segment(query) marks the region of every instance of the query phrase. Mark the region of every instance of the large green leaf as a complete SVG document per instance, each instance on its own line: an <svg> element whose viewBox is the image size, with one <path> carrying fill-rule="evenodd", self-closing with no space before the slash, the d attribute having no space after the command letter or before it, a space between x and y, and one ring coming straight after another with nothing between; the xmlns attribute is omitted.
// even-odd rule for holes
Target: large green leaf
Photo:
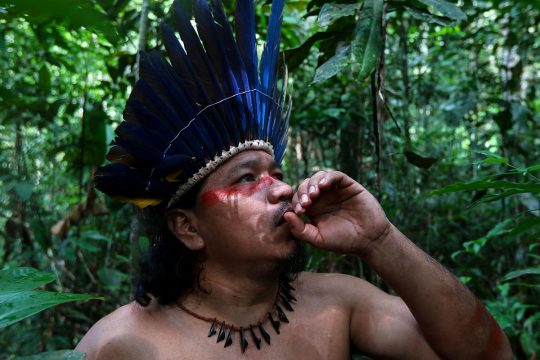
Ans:
<svg viewBox="0 0 540 360"><path fill-rule="evenodd" d="M5 327L50 307L60 304L73 301L95 299L99 299L99 297L83 294L71 294L32 290L55 280L55 276L50 273L41 272L31 268L14 268L0 271L0 328Z"/></svg>
<svg viewBox="0 0 540 360"><path fill-rule="evenodd" d="M52 273L42 272L32 268L26 267L19 267L16 268L0 270L0 294L22 291L32 290L55 280L56 277Z"/></svg>
<svg viewBox="0 0 540 360"><path fill-rule="evenodd" d="M37 313L50 307L67 302L94 299L98 299L98 297L84 294L72 294L41 291L33 290L35 291L28 291L5 293L0 294L0 328L5 327Z"/></svg>
<svg viewBox="0 0 540 360"><path fill-rule="evenodd" d="M417 0L420 2L434 9L443 15L451 19L460 21L468 19L466 15L460 8L453 4L444 0Z"/></svg>
<svg viewBox="0 0 540 360"><path fill-rule="evenodd" d="M344 48L339 50L336 54L323 64L317 68L314 78L313 83L316 83L324 81L334 76L339 73L350 65L350 45Z"/></svg>
<svg viewBox="0 0 540 360"><path fill-rule="evenodd" d="M338 19L342 17L354 15L358 9L362 7L363 3L347 4L343 4L325 3L321 9L318 16L318 24L321 26L327 26L331 24Z"/></svg>
<svg viewBox="0 0 540 360"><path fill-rule="evenodd" d="M353 63L359 64L359 71L358 76L361 81L370 75L377 65L382 51L382 35L381 31L382 24L383 4L383 0L366 0L365 5L360 13L355 32L355 36L351 46L351 51Z"/></svg>

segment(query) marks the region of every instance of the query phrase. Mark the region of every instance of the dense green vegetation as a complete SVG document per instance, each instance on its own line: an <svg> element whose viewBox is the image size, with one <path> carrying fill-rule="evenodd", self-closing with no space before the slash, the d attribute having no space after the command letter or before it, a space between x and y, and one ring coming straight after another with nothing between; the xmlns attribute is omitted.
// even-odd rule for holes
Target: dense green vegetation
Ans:
<svg viewBox="0 0 540 360"><path fill-rule="evenodd" d="M461 278L489 308L509 336L517 359L535 359L540 351L540 89L540 2L463 0L457 5L441 0L352 1L288 0L284 21L283 40L294 107L288 153L283 166L292 184L319 169L340 169L361 182L380 199L390 219L411 238ZM109 200L93 190L92 173L102 160L136 75L137 48L159 47L158 22L166 18L171 1L87 0L0 0L0 203L0 270L0 317L0 343L0 358L73 348L92 322L130 300L131 274L147 240L140 236L134 208ZM24 306L35 287L48 283L46 290L65 293L91 294L105 298L57 306L13 324L5 322L9 304ZM309 270L346 272L361 276L390 291L358 258L311 250L308 263ZM46 272L22 287L7 288L9 276L32 271L15 267L30 267ZM268 4L257 3L260 33L264 33ZM39 311L24 310L22 318ZM233 1L226 1L226 8L233 9ZM15 302L12 289L19 291Z"/></svg>

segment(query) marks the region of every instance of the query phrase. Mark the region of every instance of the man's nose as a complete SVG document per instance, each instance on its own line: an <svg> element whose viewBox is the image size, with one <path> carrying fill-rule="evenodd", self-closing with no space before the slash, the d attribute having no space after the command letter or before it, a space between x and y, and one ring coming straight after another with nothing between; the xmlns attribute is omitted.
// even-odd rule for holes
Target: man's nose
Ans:
<svg viewBox="0 0 540 360"><path fill-rule="evenodd" d="M293 195L293 191L292 187L288 184L278 179L274 179L273 183L269 188L267 193L268 201L271 203L277 203L285 201L290 201Z"/></svg>

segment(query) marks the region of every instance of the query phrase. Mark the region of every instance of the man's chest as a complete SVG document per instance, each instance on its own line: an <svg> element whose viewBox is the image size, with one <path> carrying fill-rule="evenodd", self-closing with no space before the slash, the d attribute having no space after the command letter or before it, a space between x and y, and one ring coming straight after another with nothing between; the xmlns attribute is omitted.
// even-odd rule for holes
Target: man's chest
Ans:
<svg viewBox="0 0 540 360"><path fill-rule="evenodd" d="M261 339L260 349L257 349L255 341L249 331L245 332L244 337L248 345L242 354L240 333L232 332L232 342L228 347L224 347L225 341L217 342L217 336L208 337L208 326L201 324L184 328L179 334L177 330L174 334L161 334L158 347L161 359L218 359L222 360L235 359L314 359L350 359L349 349L350 341L348 315L336 308L330 307L318 309L310 309L306 307L298 306L293 313L288 313L290 323L281 323L279 335L269 323L263 325L270 337L270 345L255 330L255 335Z"/></svg>

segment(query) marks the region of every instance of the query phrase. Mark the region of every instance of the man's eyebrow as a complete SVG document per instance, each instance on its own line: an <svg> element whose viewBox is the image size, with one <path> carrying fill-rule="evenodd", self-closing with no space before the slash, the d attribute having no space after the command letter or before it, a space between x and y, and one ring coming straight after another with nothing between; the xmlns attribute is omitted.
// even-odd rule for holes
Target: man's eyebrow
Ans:
<svg viewBox="0 0 540 360"><path fill-rule="evenodd" d="M231 168L226 174L227 178L233 175L241 170L246 169L252 169L258 166L260 166L261 162L257 160L248 160L246 161L241 163ZM280 169L280 167L275 160L270 163L270 168L271 170Z"/></svg>

